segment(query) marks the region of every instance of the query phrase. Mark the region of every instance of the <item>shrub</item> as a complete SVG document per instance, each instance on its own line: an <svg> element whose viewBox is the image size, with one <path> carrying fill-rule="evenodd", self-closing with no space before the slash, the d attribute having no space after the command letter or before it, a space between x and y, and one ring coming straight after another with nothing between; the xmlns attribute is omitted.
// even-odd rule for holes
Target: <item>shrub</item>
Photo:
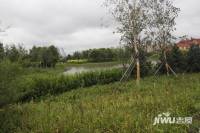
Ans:
<svg viewBox="0 0 200 133"><path fill-rule="evenodd" d="M179 50L179 48L175 45L172 49L166 52L167 62L173 70L174 71L177 73L182 73L187 71L187 63L186 65L187 61L186 63L187 56L184 52ZM160 63L157 64L156 69L163 64L159 71L160 74L163 74L167 72L164 62L165 62L163 52L162 55L160 57Z"/></svg>
<svg viewBox="0 0 200 133"><path fill-rule="evenodd" d="M188 64L187 68L188 72L200 72L200 47L197 45L193 45L190 49L187 55L187 64Z"/></svg>
<svg viewBox="0 0 200 133"><path fill-rule="evenodd" d="M167 59L169 64L175 72L179 73L186 72L186 66L187 68L186 61L186 55L184 55L184 53L180 51L178 47L176 46L174 46L172 50L168 53L168 57Z"/></svg>

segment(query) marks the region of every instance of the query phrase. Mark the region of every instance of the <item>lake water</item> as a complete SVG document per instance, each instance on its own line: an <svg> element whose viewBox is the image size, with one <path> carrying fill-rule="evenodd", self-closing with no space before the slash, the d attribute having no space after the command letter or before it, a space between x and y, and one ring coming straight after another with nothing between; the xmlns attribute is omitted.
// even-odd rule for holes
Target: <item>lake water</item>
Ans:
<svg viewBox="0 0 200 133"><path fill-rule="evenodd" d="M66 68L65 72L63 73L68 75L70 74L73 74L85 72L96 71L100 70L104 70L116 68L120 68L123 66L121 65L114 65L116 66L106 67L86 67L80 66L82 67L72 67Z"/></svg>
<svg viewBox="0 0 200 133"><path fill-rule="evenodd" d="M102 64L99 64L99 66L93 66L95 67L87 66L77 66L69 67L65 68L64 74L70 75L73 74L85 72L96 71L100 70L104 70L116 68L123 68L123 65L121 64L117 64L113 65L115 64L109 65L105 65L105 66L103 65L102 67ZM154 66L157 65L158 61L150 60L150 61ZM126 67L130 66L128 65L130 64L126 64Z"/></svg>

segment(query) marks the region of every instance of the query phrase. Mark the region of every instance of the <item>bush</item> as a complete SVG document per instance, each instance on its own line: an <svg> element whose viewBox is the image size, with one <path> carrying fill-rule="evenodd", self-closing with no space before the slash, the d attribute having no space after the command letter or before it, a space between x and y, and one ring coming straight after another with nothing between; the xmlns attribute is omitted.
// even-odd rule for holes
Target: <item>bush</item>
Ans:
<svg viewBox="0 0 200 133"><path fill-rule="evenodd" d="M172 49L166 52L167 60L167 62L171 68L172 68L174 72L178 73L182 73L187 71L187 63L186 65L187 54L185 54L182 50L181 52L177 46L174 46ZM159 73L162 74L166 73L167 72L164 62L165 62L163 53L160 57L160 63L157 64L156 68L157 68L163 64L161 68L160 69Z"/></svg>
<svg viewBox="0 0 200 133"><path fill-rule="evenodd" d="M87 87L98 84L105 84L110 83L115 81L119 81L122 75L122 71L118 69L114 69L112 70L108 70L91 72L83 73L69 76L61 75L58 76L46 74L39 74L41 75L36 74L29 76L25 76L23 80L21 80L21 83L18 83L18 88L20 88L22 93L21 94L20 101L25 101L38 98L44 96L48 94L53 95L59 94L64 92L83 87Z"/></svg>
<svg viewBox="0 0 200 133"><path fill-rule="evenodd" d="M185 54L184 56L184 52L180 51L178 47L176 46L174 46L172 50L168 53L168 57L167 59L169 64L175 72L179 73L186 72L186 66L187 68L186 59L187 58Z"/></svg>
<svg viewBox="0 0 200 133"><path fill-rule="evenodd" d="M193 45L190 49L187 55L187 64L188 64L187 68L188 72L200 72L200 47L197 45Z"/></svg>

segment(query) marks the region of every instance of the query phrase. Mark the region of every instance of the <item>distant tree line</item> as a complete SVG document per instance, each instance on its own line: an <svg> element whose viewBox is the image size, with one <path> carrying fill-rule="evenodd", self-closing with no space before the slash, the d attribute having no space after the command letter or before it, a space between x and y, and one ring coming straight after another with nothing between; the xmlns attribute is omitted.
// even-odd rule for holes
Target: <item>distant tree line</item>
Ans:
<svg viewBox="0 0 200 133"><path fill-rule="evenodd" d="M60 55L59 54L58 49L54 46L52 45L48 47L39 47L33 46L33 48L29 51L24 48L23 47L19 45L20 46L13 45L9 47L10 46L3 46L3 43L0 43L0 61L5 60L9 60L12 62L16 62L20 63L25 66L28 67L41 67L45 68L50 67L55 67L56 64L59 60Z"/></svg>
<svg viewBox="0 0 200 133"><path fill-rule="evenodd" d="M0 43L0 62L3 60L9 60L10 62L14 62L19 63L26 67L40 67L42 68L55 67L56 63L60 62L60 56L58 50L55 46L52 45L48 47L39 47L33 46L29 51L19 45L20 46L13 45L9 47L10 46L4 46L3 43ZM200 72L200 48L198 45L194 45L187 51L182 51L175 45L166 52L167 56L167 61L174 71L178 73L195 72ZM122 48L105 48L93 49L85 50L81 52L74 52L72 55L68 55L67 59L69 60L73 60L86 59L90 62L100 62L113 61L117 61L117 60L122 62L122 64L126 64L129 63L128 61L132 55L131 51L128 47L124 47ZM147 58L147 54L145 51L141 52L140 54L141 58L141 62L144 67L149 66L145 69L144 75L150 71L152 67L148 62L146 56ZM160 72L165 73L166 72L164 64ZM163 62L163 57L161 55L160 59L160 62ZM144 59L141 57L145 57ZM158 66L160 65L158 62Z"/></svg>
<svg viewBox="0 0 200 133"><path fill-rule="evenodd" d="M104 48L92 49L81 51L77 51L72 54L67 56L65 60L62 59L56 47L52 45L48 47L39 47L33 46L30 50L26 50L23 46L19 45L4 46L3 43L0 43L0 61L3 60L9 60L12 62L16 62L21 64L26 67L43 67L41 68L55 67L56 63L60 61L60 62L64 62L67 60L86 60L89 62L101 62L118 61L122 61L124 64L131 56L131 52L129 48L128 47L108 48Z"/></svg>
<svg viewBox="0 0 200 133"><path fill-rule="evenodd" d="M130 58L130 52L128 52L128 50L124 48L101 48L97 49L92 49L86 50L79 52L77 51L70 55L68 55L67 59L70 60L76 60L85 59L90 62L102 62L115 61L120 59L123 58L125 59Z"/></svg>

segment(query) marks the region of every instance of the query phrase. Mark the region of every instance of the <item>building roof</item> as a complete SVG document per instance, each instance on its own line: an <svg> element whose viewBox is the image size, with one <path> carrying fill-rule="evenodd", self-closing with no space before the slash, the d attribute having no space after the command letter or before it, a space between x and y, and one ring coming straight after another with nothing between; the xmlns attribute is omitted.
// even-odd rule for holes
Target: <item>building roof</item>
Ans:
<svg viewBox="0 0 200 133"><path fill-rule="evenodd" d="M195 44L196 45L200 45L200 39L190 38L192 39L188 40L190 39L182 40L181 41L177 43L177 46L181 48L189 48L193 45Z"/></svg>

